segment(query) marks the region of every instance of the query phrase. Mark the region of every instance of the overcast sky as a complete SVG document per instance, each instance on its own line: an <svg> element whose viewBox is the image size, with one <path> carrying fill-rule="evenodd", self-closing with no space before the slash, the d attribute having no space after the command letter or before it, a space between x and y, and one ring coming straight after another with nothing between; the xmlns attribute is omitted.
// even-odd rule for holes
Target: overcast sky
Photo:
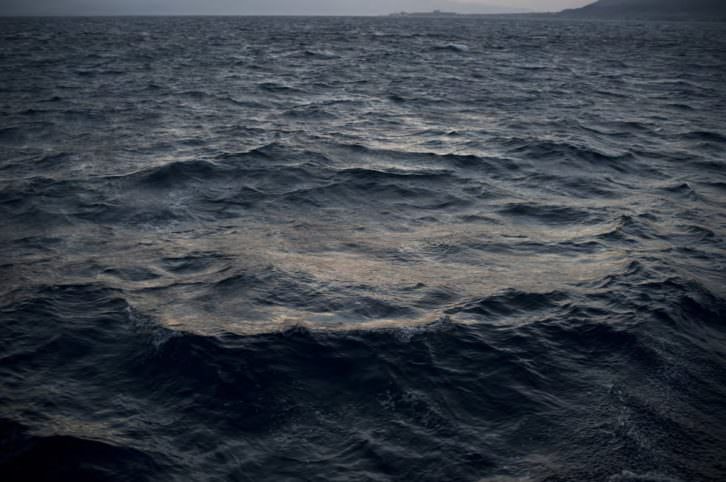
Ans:
<svg viewBox="0 0 726 482"><path fill-rule="evenodd" d="M303 14L355 15L382 14L398 11L427 11L435 9L465 13L485 13L509 11L513 9L524 9L532 11L557 11L563 9L591 3L595 0L0 0L0 15L51 15L68 14L72 15L135 14Z"/></svg>

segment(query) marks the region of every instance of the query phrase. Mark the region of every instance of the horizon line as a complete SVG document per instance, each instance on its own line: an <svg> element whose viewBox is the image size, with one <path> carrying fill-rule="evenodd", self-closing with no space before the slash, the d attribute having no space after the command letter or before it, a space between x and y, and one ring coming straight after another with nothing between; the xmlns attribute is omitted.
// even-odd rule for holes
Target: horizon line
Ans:
<svg viewBox="0 0 726 482"><path fill-rule="evenodd" d="M431 12L393 12L380 14L321 14L251 13L244 14L230 13L145 13L141 14L129 13L95 13L82 14L78 13L48 14L0 14L0 18L72 18L147 17L328 17L339 18L343 17L364 18L395 17L438 17ZM442 12L441 17L450 17L454 16L469 17L492 16L517 16L540 15L557 15L564 11L529 11L527 12L472 13Z"/></svg>

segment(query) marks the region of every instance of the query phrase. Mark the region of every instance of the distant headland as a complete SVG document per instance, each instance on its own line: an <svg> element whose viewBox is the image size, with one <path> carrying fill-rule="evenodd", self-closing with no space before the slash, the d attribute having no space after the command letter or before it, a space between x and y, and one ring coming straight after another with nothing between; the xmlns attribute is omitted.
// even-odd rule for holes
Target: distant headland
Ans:
<svg viewBox="0 0 726 482"><path fill-rule="evenodd" d="M564 10L558 15L587 18L643 18L683 20L688 19L700 20L704 19L713 20L726 20L726 0L599 0L591 4L577 9Z"/></svg>
<svg viewBox="0 0 726 482"><path fill-rule="evenodd" d="M388 14L392 17L444 17L504 15L510 16L559 17L619 19L701 20L726 21L726 0L599 0L580 8L565 10L559 13L511 12L490 12L470 13L435 10L427 12L399 12Z"/></svg>

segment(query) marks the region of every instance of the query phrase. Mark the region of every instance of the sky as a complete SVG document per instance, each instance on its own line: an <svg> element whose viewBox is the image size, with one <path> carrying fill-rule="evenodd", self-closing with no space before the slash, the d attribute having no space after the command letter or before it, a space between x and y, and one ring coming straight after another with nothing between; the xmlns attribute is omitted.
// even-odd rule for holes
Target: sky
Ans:
<svg viewBox="0 0 726 482"><path fill-rule="evenodd" d="M0 0L0 15L59 15L174 14L253 15L257 14L268 15L284 14L293 15L372 15L403 11L429 11L435 9L465 13L492 13L523 10L544 12L582 6L595 0Z"/></svg>

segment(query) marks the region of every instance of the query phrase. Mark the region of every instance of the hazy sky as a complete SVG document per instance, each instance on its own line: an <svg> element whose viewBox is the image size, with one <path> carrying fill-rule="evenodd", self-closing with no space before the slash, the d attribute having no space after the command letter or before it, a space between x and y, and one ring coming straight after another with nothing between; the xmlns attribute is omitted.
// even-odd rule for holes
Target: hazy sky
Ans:
<svg viewBox="0 0 726 482"><path fill-rule="evenodd" d="M383 14L398 11L427 11L435 9L472 13L479 12L485 13L515 9L524 9L538 11L554 11L591 3L595 0L0 0L0 15L19 15L98 14L312 14L354 15Z"/></svg>

